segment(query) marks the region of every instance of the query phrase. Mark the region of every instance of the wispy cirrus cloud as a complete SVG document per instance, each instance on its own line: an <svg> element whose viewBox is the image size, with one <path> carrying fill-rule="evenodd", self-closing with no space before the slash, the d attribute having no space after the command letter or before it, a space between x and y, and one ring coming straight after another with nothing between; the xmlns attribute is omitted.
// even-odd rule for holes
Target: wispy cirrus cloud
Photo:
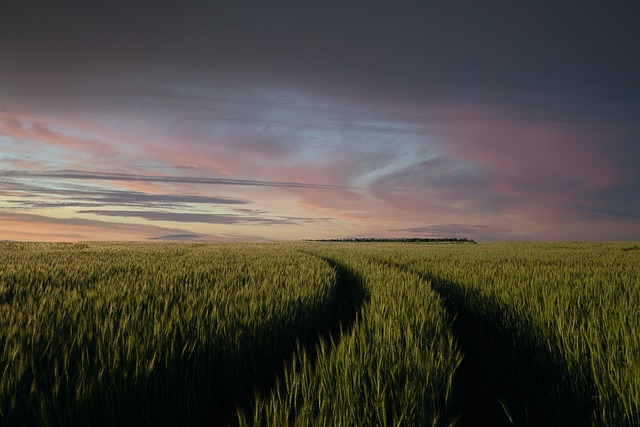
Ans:
<svg viewBox="0 0 640 427"><path fill-rule="evenodd" d="M345 96L273 86L230 89L187 78L181 81L147 81L123 87L119 95L127 107L126 114L112 109L98 116L83 115L74 123L47 114L39 118L15 114L5 121L7 153L1 160L7 167L0 171L0 194L4 208L63 213L118 222L173 222L184 224L195 235L205 234L200 225L251 227L257 234L286 229L300 237L333 237L343 235L391 235L404 232L447 233L484 240L507 239L576 238L591 233L586 223L597 224L603 237L609 229L633 228L640 210L636 196L640 178L634 166L639 154L633 143L639 132L627 123L598 119L599 112L581 108L580 101L518 92L499 94L472 90L457 98L441 88L432 98L426 90L407 100ZM33 154L34 147L53 149L55 163ZM21 153L14 141L33 145ZM584 224L574 229L566 225L579 220ZM103 157L107 162L86 162ZM103 142L113 149L101 150Z"/></svg>
<svg viewBox="0 0 640 427"><path fill-rule="evenodd" d="M296 182L281 182L181 176L110 173L83 171L4 171L0 172L0 194L4 199L5 206L17 210L48 213L59 211L72 212L75 217L94 221L96 217L102 217L109 222L131 220L141 224L152 222L180 223L188 227L203 225L210 229L215 226L258 226L262 227L283 226L298 226L331 222L329 217L287 215L251 207L253 202L245 198L213 196L210 192L174 193L153 193L112 188L114 183L149 183L157 185L168 184L174 189L184 185L193 185L197 187L226 186L285 188L329 188L325 186ZM189 233L165 234L161 236L182 236ZM234 239L233 234L227 233L223 240ZM243 234L246 238L254 240L260 237ZM200 232L191 234L201 236Z"/></svg>
<svg viewBox="0 0 640 427"><path fill-rule="evenodd" d="M227 185L269 187L298 188L335 188L335 186L329 185L287 181L274 181L209 177L153 175L122 173L109 173L74 170L63 170L59 171L46 171L42 172L22 171L1 171L0 175L9 178L56 179L100 181L124 181L183 184L214 185Z"/></svg>
<svg viewBox="0 0 640 427"><path fill-rule="evenodd" d="M119 152L116 146L100 139L100 136L88 129L83 129L78 123L46 116L23 114L18 115L6 114L0 117L0 134L19 146L10 151L44 163L71 162L83 162L90 161L109 162L119 157Z"/></svg>
<svg viewBox="0 0 640 427"><path fill-rule="evenodd" d="M159 207L157 208L177 207L189 205L240 205L249 204L247 200L224 197L214 197L199 195L167 194L153 194L134 191L112 190L66 190L37 187L20 187L14 186L14 196L18 197L27 195L29 199L17 198L9 202L24 208L39 209L61 207L83 207L92 206L97 207L114 206Z"/></svg>
<svg viewBox="0 0 640 427"><path fill-rule="evenodd" d="M0 196L3 196L8 208L38 211L55 209L121 207L144 209L176 209L191 210L198 207L227 206L241 206L250 204L249 200L231 197L222 197L198 194L152 193L131 190L111 189L100 186L89 185L85 182L72 182L62 179L46 180L29 178L4 178L0 183Z"/></svg>
<svg viewBox="0 0 640 427"><path fill-rule="evenodd" d="M251 216L246 215L230 214L203 213L181 212L133 210L129 211L121 210L78 210L78 214L91 214L110 217L135 218L141 218L150 221L181 222L188 223L223 224L228 225L233 224L256 225L288 225L309 223L329 220L326 218L307 218L285 217Z"/></svg>

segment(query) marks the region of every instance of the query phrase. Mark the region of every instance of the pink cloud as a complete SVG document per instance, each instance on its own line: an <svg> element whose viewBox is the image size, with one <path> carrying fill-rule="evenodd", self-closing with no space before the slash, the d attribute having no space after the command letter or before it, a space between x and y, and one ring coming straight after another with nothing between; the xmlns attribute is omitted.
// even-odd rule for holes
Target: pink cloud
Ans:
<svg viewBox="0 0 640 427"><path fill-rule="evenodd" d="M635 210L616 205L610 208L608 200L600 195L636 179L629 160L620 157L625 150L615 145L629 137L625 129L600 123L551 117L552 111L543 116L526 110L512 111L496 105L423 103L423 105L370 103L364 107L353 105L355 122L319 111L317 136L310 130L306 137L329 135L327 140L305 145L296 126L264 129L244 123L236 127L226 120L220 126L191 120L185 111L185 123L173 118L144 120L117 116L102 120L86 115L73 119L31 114L7 114L0 121L0 133L27 145L61 148L59 157L75 170L173 177L228 178L262 181L319 184L325 188L284 187L252 185L229 186L211 181L206 185L193 180L173 181L94 180L96 186L155 194L203 194L247 198L256 215L290 215L331 218L333 222L314 229L316 233L391 235L401 230L443 230L445 225L464 224L468 230L486 233L490 229L496 238L505 239L563 236L579 239L580 233L594 236L598 233L588 229L587 223L614 232L621 223L633 223ZM46 164L44 158L29 158L29 146L17 155L2 161L15 170L35 170ZM324 134L322 126L336 128Z"/></svg>
<svg viewBox="0 0 640 427"><path fill-rule="evenodd" d="M562 189L565 180L569 182L574 189L576 185L582 190L590 190L607 188L620 182L622 177L616 166L616 161L607 150L608 141L616 138L616 130L561 127L551 123L510 122L499 121L467 124L459 123L452 127L436 126L434 130L437 135L435 142L440 150L448 155L461 160L478 165L490 172L504 191L516 191L518 186L526 186L527 182L532 186L531 190L548 191L552 192L556 189ZM556 178L549 182L546 178Z"/></svg>
<svg viewBox="0 0 640 427"><path fill-rule="evenodd" d="M440 113L436 105L427 110L427 115L440 117L423 126L426 140L424 155L427 160L418 158L414 164L383 174L372 184L371 193L381 201L375 207L381 222L388 223L393 220L393 215L409 223L437 224L456 223L472 225L489 225L498 239L535 239L551 236L573 239L585 236L604 238L619 228L628 230L636 215L633 211L607 214L609 199L603 199L601 194L615 194L616 189L628 185L633 177L624 154L628 129L605 124L555 120L515 114L491 108L479 109L474 107L446 108ZM582 216L580 222L590 223L597 229L587 232L588 227L565 227L577 216Z"/></svg>
<svg viewBox="0 0 640 427"><path fill-rule="evenodd" d="M0 240L34 241L62 241L103 240L142 240L164 234L174 233L177 231L154 226L122 224L77 218L63 219L25 213L9 212L0 210Z"/></svg>
<svg viewBox="0 0 640 427"><path fill-rule="evenodd" d="M0 210L0 240L31 241L87 241L91 240L112 241L167 240L203 240L224 241L249 240L253 241L260 240L260 236L255 236L240 234L198 234L182 229L170 228L144 224L129 224L80 218L57 218L34 214L4 211Z"/></svg>
<svg viewBox="0 0 640 427"><path fill-rule="evenodd" d="M68 149L67 155L72 159L88 158L94 161L109 161L117 156L117 150L112 146L96 138L83 137L70 135L64 131L71 133L82 129L77 123L50 117L44 117L25 115L19 117L11 116L4 116L0 121L0 133L11 138L17 139L24 143L49 146L55 146Z"/></svg>

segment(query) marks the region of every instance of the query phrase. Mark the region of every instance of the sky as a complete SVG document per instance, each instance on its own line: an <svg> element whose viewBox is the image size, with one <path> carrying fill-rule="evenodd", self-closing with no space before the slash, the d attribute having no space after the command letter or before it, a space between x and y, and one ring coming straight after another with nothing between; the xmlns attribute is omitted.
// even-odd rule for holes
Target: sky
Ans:
<svg viewBox="0 0 640 427"><path fill-rule="evenodd" d="M457 237L483 241L640 240L640 12L637 2L483 1L179 1L24 1L4 5L0 18L0 240L37 241L130 240L192 240L247 241L369 237Z"/></svg>

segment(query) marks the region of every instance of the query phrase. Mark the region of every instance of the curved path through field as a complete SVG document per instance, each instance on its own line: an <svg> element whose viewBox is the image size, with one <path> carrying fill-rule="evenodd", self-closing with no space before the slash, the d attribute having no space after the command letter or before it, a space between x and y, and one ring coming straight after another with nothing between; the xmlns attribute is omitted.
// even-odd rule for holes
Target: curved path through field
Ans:
<svg viewBox="0 0 640 427"><path fill-rule="evenodd" d="M461 413L459 426L502 426L519 425L574 426L591 425L590 418L593 412L592 402L585 402L572 392L570 385L570 375L563 360L559 360L544 344L531 337L543 335L533 333L536 327L533 321L487 295L459 284L422 274L441 297L452 322L452 326L465 357L454 379Z"/></svg>
<svg viewBox="0 0 640 427"><path fill-rule="evenodd" d="M313 337L301 337L298 342L301 348L306 354L310 363L315 363L318 345L322 339L333 344L328 347L329 351L340 343L341 336L350 332L360 311L368 299L362 278L355 272L343 265L329 258L321 258L336 271L337 281L334 292L331 296L332 302L330 323L323 328L317 330ZM268 380L255 385L256 395L264 395L276 389L278 378L282 378L285 368L291 365L291 359L295 357L296 343L291 343L291 347L288 352L288 356L283 359L279 370L271 374ZM252 396L243 402L236 402L236 406L230 406L224 420L220 425L227 425L232 422L237 422L237 415L238 409L250 417L252 413L253 401L254 397Z"/></svg>

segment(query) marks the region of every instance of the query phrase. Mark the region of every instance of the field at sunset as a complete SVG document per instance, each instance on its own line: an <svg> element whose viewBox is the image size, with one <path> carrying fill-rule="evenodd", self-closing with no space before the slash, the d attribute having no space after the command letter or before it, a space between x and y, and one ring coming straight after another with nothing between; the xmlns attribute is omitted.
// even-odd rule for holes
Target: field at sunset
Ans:
<svg viewBox="0 0 640 427"><path fill-rule="evenodd" d="M98 426L127 425L460 425L566 425L637 426L640 408L640 245L636 243L417 243L383 242L216 243L0 243L0 425Z"/></svg>
<svg viewBox="0 0 640 427"><path fill-rule="evenodd" d="M180 0L12 0L0 8L0 426L403 426L640 426L640 24L640 2L469 0L441 1L365 0Z"/></svg>

